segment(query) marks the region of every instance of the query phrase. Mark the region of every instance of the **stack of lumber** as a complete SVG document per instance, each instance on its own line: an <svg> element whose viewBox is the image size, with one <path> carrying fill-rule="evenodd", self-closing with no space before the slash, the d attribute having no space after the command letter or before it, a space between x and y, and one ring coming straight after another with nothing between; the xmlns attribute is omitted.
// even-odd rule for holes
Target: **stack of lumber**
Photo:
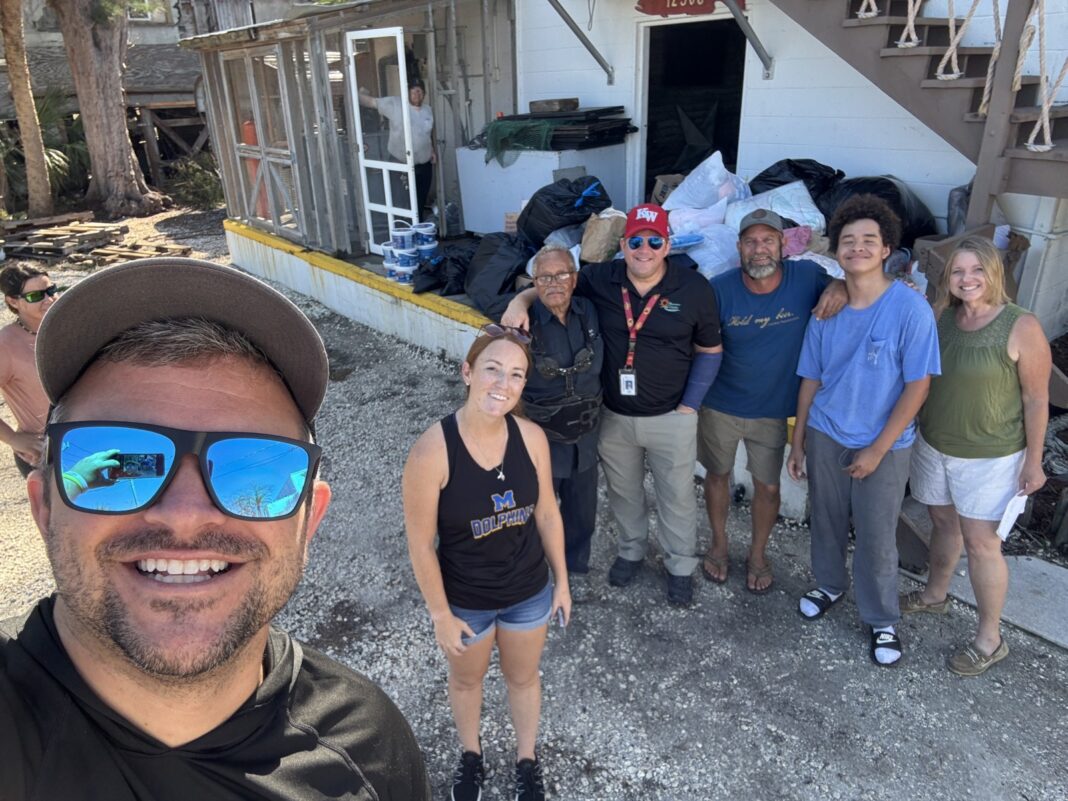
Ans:
<svg viewBox="0 0 1068 801"><path fill-rule="evenodd" d="M0 221L0 246L8 257L34 259L52 263L63 259L76 267L87 268L154 256L188 256L192 249L188 247L122 241L129 230L127 225L93 222L93 212L78 212L50 217L21 220Z"/></svg>

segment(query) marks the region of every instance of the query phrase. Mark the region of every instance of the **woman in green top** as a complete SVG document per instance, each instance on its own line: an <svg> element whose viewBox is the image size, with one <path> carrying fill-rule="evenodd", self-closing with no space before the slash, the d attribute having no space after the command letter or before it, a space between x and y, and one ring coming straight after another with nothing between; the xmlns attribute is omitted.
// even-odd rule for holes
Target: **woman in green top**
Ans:
<svg viewBox="0 0 1068 801"><path fill-rule="evenodd" d="M1000 632L1000 618L1007 590L1008 572L996 529L1012 496L1036 492L1047 481L1040 462L1048 417L1048 387L1051 368L1051 350L1039 322L1032 314L1010 302L1004 290L1004 269L998 250L985 238L968 237L952 253L939 283L936 309L943 374L932 379L929 396L919 416L919 433L912 455L910 478L913 497L927 505L933 523L927 588L900 596L901 613L948 611L947 591L963 545L968 555L969 576L977 602L979 625L975 640L947 660L948 668L959 675L978 675L1009 654Z"/></svg>

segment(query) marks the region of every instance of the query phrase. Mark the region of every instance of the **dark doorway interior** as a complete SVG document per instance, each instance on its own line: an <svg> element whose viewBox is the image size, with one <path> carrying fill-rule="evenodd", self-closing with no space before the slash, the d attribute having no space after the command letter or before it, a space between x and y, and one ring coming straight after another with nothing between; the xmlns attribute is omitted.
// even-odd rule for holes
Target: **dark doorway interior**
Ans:
<svg viewBox="0 0 1068 801"><path fill-rule="evenodd" d="M714 151L719 150L728 169L734 171L737 159L746 41L744 35L733 20L655 26L650 31L645 196L651 192L657 175L688 172Z"/></svg>

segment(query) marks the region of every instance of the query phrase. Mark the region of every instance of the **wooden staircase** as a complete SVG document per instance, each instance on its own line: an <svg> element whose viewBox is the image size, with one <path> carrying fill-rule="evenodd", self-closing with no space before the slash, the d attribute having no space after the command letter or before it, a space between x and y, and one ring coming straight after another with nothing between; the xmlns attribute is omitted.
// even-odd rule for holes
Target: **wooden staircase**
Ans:
<svg viewBox="0 0 1068 801"><path fill-rule="evenodd" d="M978 113L993 47L958 47L958 65L963 75L955 80L937 80L935 72L950 43L950 20L942 18L917 17L914 25L920 44L910 48L896 47L907 25L907 0L878 0L879 15L859 20L855 15L862 0L771 0L779 8L978 166L968 221L973 224L987 223L993 196L1005 192L1057 197L1068 197L1068 104L1052 107L1050 120L1054 149L1044 153L1030 151L1024 145L1039 114L1039 76L1023 76L1018 93L1011 90L1012 74L1029 4L1018 0L1008 3L1002 47L994 75L989 110L985 115Z"/></svg>

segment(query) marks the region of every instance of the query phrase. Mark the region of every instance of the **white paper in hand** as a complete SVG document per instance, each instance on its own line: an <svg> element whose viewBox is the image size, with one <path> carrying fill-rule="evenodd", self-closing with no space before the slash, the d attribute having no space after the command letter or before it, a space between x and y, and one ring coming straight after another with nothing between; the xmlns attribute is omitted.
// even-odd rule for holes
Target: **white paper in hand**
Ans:
<svg viewBox="0 0 1068 801"><path fill-rule="evenodd" d="M1014 524L1019 515L1023 512L1027 501L1027 495L1019 493L1010 500L1004 512L997 529L997 534L1003 541L1007 539L1012 530Z"/></svg>

